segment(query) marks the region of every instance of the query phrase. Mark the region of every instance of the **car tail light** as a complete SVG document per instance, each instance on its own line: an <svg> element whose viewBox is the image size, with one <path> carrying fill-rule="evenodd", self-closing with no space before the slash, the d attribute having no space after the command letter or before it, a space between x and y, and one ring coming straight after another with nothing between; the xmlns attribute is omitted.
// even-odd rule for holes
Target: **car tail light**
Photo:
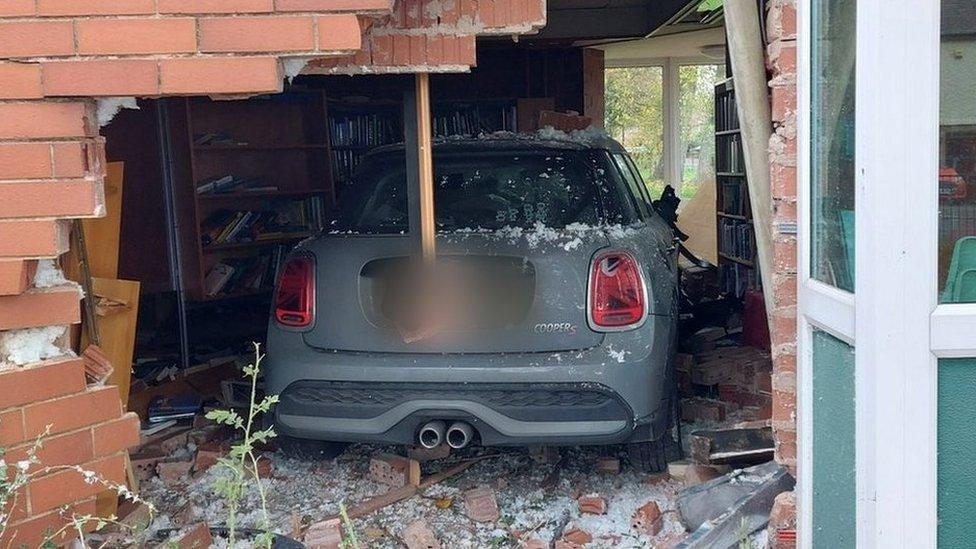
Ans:
<svg viewBox="0 0 976 549"><path fill-rule="evenodd" d="M274 302L274 312L276 321L283 325L293 327L308 327L314 320L315 278L314 260L309 256L305 255L290 257L284 264L281 269Z"/></svg>
<svg viewBox="0 0 976 549"><path fill-rule="evenodd" d="M634 256L624 251L609 251L601 253L594 259L589 279L589 314L591 327L599 331L620 330L635 327L643 322L645 317L647 295L639 264Z"/></svg>

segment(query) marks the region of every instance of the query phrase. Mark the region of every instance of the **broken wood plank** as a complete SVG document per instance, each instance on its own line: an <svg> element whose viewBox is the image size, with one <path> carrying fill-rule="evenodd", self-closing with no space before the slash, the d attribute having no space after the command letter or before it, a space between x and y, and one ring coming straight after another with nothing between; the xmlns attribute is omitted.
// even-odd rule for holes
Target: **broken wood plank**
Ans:
<svg viewBox="0 0 976 549"><path fill-rule="evenodd" d="M751 464L762 463L772 459L775 446L772 434L772 429L768 427L754 428L707 430L694 431L691 435L690 454L693 461L703 464Z"/></svg>

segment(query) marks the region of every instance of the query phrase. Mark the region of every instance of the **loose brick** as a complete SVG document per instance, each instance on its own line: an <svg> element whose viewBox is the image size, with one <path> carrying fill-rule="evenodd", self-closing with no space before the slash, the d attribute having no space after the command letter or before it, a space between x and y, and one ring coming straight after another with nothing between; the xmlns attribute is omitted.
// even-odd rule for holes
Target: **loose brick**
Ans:
<svg viewBox="0 0 976 549"><path fill-rule="evenodd" d="M577 501L580 512L587 514L597 514L599 515L606 514L607 510L607 504L604 498L596 494L587 494L579 497Z"/></svg>
<svg viewBox="0 0 976 549"><path fill-rule="evenodd" d="M407 451L408 458L421 462L425 462L435 460L444 459L450 456L451 448L446 444L442 444L430 449L417 446L410 447Z"/></svg>
<svg viewBox="0 0 976 549"><path fill-rule="evenodd" d="M44 16L69 16L78 15L82 16L95 15L129 15L150 14L154 12L154 0L37 0L38 14Z"/></svg>
<svg viewBox="0 0 976 549"><path fill-rule="evenodd" d="M0 139L33 138L56 138L85 137L90 128L86 121L87 111L86 104L79 102L55 102L28 102L0 103Z"/></svg>
<svg viewBox="0 0 976 549"><path fill-rule="evenodd" d="M208 549L213 545L213 541L209 527L204 521L194 526L176 542L176 549Z"/></svg>
<svg viewBox="0 0 976 549"><path fill-rule="evenodd" d="M130 461L134 475L138 480L143 481L150 479L156 475L156 466L167 456L159 452L155 452L147 453L141 452L136 454L131 454Z"/></svg>
<svg viewBox="0 0 976 549"><path fill-rule="evenodd" d="M206 52L268 52L291 51L310 51L315 49L313 25L313 17L265 17L259 16L246 18L230 17L205 19L200 20L200 50Z"/></svg>
<svg viewBox="0 0 976 549"><path fill-rule="evenodd" d="M0 260L0 296L9 295L16 295L25 291L31 284L36 270L37 262L34 260L12 260L8 261ZM0 409L4 408L0 405Z"/></svg>
<svg viewBox="0 0 976 549"><path fill-rule="evenodd" d="M372 36L371 47L372 63L377 66L385 66L393 64L393 37L389 35Z"/></svg>
<svg viewBox="0 0 976 549"><path fill-rule="evenodd" d="M5 388L0 394L0 409L12 408L26 403L40 401L80 392L85 390L85 380L81 359L65 360L48 362L0 372L0 387Z"/></svg>
<svg viewBox="0 0 976 549"><path fill-rule="evenodd" d="M153 95L158 94L158 81L157 62L153 60L116 60L109 60L48 62L43 64L45 95L53 97L58 96L108 96Z"/></svg>
<svg viewBox="0 0 976 549"><path fill-rule="evenodd" d="M161 72L162 92L166 94L228 94L275 93L281 91L282 81L279 65L275 57L235 57L233 58L212 58L166 59L161 62Z"/></svg>
<svg viewBox="0 0 976 549"><path fill-rule="evenodd" d="M12 218L25 217L72 217L95 216L103 206L102 188L90 179L73 180L42 182L13 182L0 185L0 217Z"/></svg>
<svg viewBox="0 0 976 549"><path fill-rule="evenodd" d="M110 455L135 446L140 443L140 420L138 415L133 412L128 412L119 419L96 426L92 429L93 450L96 457Z"/></svg>
<svg viewBox="0 0 976 549"><path fill-rule="evenodd" d="M339 519L331 519L312 524L305 533L304 540L305 546L311 549L339 549L342 544L342 535Z"/></svg>
<svg viewBox="0 0 976 549"><path fill-rule="evenodd" d="M583 546L593 541L592 535L588 532L578 527L573 527L566 530L561 537L562 541L566 542L575 546Z"/></svg>
<svg viewBox="0 0 976 549"><path fill-rule="evenodd" d="M29 99L42 97L41 76L40 66L36 64L6 62L0 64L0 99Z"/></svg>
<svg viewBox="0 0 976 549"><path fill-rule="evenodd" d="M394 3L390 0L276 0L276 10L280 12L318 12L341 11L353 11L358 13L377 12L390 12Z"/></svg>
<svg viewBox="0 0 976 549"><path fill-rule="evenodd" d="M693 464L688 464L684 473L684 480L685 486L694 486L722 476L722 473L714 467L705 465Z"/></svg>
<svg viewBox="0 0 976 549"><path fill-rule="evenodd" d="M70 230L70 220L55 219L44 219L40 220L14 221L0 221L0 233L3 237L0 241L0 257L56 257L68 250ZM70 324L78 321L64 322L64 324ZM37 314L32 314L32 318L36 318ZM55 323L51 322L39 325Z"/></svg>
<svg viewBox="0 0 976 549"><path fill-rule="evenodd" d="M440 543L427 521L422 519L418 519L409 524L405 529L402 536L407 549L441 549Z"/></svg>
<svg viewBox="0 0 976 549"><path fill-rule="evenodd" d="M156 472L160 479L167 484L172 485L179 483L186 479L189 475L193 465L192 461L165 461L157 463L156 468Z"/></svg>
<svg viewBox="0 0 976 549"><path fill-rule="evenodd" d="M635 511L631 519L631 528L637 532L651 536L657 535L663 527L663 517L657 503L652 500L639 508Z"/></svg>
<svg viewBox="0 0 976 549"><path fill-rule="evenodd" d="M112 54L155 54L195 52L197 48L196 37L196 21L192 18L165 18L161 19L100 19L80 20L76 22L78 52L83 55Z"/></svg>
<svg viewBox="0 0 976 549"><path fill-rule="evenodd" d="M481 485L464 492L465 513L468 518L477 522L495 522L499 520L500 514L494 490L486 485Z"/></svg>
<svg viewBox="0 0 976 549"><path fill-rule="evenodd" d="M51 145L46 143L0 143L0 179L22 179L45 178L52 176ZM3 86L1 75L0 77L0 90ZM0 75L4 69L0 67Z"/></svg>
<svg viewBox="0 0 976 549"><path fill-rule="evenodd" d="M362 34L358 19L355 15L329 15L316 18L318 41L318 49L323 50L339 51L360 49L362 45Z"/></svg>
<svg viewBox="0 0 976 549"><path fill-rule="evenodd" d="M409 483L410 475L410 470L413 461L406 457L385 453L380 453L371 457L369 468L369 478L375 482L396 487L404 486Z"/></svg>
<svg viewBox="0 0 976 549"><path fill-rule="evenodd" d="M158 0L158 12L164 14L215 14L248 13L261 13L274 11L273 0Z"/></svg>
<svg viewBox="0 0 976 549"><path fill-rule="evenodd" d="M65 504L87 498L105 490L106 486L103 481L115 484L123 484L125 480L123 455L113 456L80 465L83 470L94 472L100 481L89 484L79 472L72 470L62 471L38 478L30 485L30 495L31 509L33 513L38 513L53 509Z"/></svg>
<svg viewBox="0 0 976 549"><path fill-rule="evenodd" d="M223 452L211 450L200 449L198 450L194 459L193 468L194 474L203 472L215 465L224 454Z"/></svg>
<svg viewBox="0 0 976 549"><path fill-rule="evenodd" d="M44 432L47 426L51 424L51 433L59 433L110 420L119 417L121 413L121 406L118 389L115 385L91 389L79 394L33 404L24 408L26 434L31 437L39 435Z"/></svg>
<svg viewBox="0 0 976 549"><path fill-rule="evenodd" d="M602 457L597 460L596 467L597 472L605 474L619 474L621 470L620 461L617 457Z"/></svg>
<svg viewBox="0 0 976 549"><path fill-rule="evenodd" d="M80 322L80 292L73 286L64 286L59 288L43 291L33 291L14 296L6 296L0 297L0 330L18 329L54 325L66 325ZM38 223L54 225L54 221L48 222L25 222L29 227Z"/></svg>
<svg viewBox="0 0 976 549"><path fill-rule="evenodd" d="M791 549L796 547L795 533L796 527L796 510L795 491L779 493L774 500L767 527L768 531L769 547L773 549ZM781 537L781 532L788 534Z"/></svg>
<svg viewBox="0 0 976 549"><path fill-rule="evenodd" d="M27 21L23 22L0 22L0 58L6 58L73 55L74 51L74 42L72 26L71 22L59 21Z"/></svg>

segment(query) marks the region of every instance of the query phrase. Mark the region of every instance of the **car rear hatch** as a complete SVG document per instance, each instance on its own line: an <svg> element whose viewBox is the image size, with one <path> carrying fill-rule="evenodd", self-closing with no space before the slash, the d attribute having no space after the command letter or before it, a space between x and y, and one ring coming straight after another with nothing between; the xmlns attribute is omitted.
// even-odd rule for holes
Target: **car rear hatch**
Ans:
<svg viewBox="0 0 976 549"><path fill-rule="evenodd" d="M504 353L572 351L594 347L602 342L602 334L588 329L586 313L587 281L592 254L609 244L604 232L542 229L441 234L438 238L438 257L456 277L443 290L466 295L463 314L452 315L427 337L412 338L398 318L405 309L417 306L404 298L411 244L408 238L389 236L328 236L306 244L316 257L316 315L314 327L304 335L307 345L325 350L401 353ZM437 298L427 300L426 306L438 307Z"/></svg>

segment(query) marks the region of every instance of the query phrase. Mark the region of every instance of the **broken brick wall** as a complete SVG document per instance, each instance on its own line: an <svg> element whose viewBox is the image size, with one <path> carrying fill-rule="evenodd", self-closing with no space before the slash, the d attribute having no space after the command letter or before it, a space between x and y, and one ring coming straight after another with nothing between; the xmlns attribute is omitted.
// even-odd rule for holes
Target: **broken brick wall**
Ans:
<svg viewBox="0 0 976 549"><path fill-rule="evenodd" d="M124 450L138 442L138 417L123 412L116 387L86 387L81 361L74 357L67 340L67 327L80 321L79 288L63 279L52 261L68 250L71 219L103 216L104 142L98 133L97 98L203 95L237 97L281 91L284 77L297 75L310 61L333 57L344 64L331 66L328 72L370 72L358 64L405 72L466 70L475 63L475 36L531 32L544 24L545 0L408 0L395 4L388 0L3 0L0 4L0 447L10 450L6 459L22 456L26 445L50 425L51 437L40 454L45 467L80 464L115 482L122 482ZM85 515L94 512L94 494L102 488L87 484L73 471L59 470L39 477L22 491L1 546L38 546L45 533L60 529L71 515Z"/></svg>
<svg viewBox="0 0 976 549"><path fill-rule="evenodd" d="M768 0L766 17L767 65L770 75L771 104L774 130L769 146L771 194L773 201L773 303L771 337L773 365L772 383L773 397L772 423L776 448L775 453L776 461L790 468L793 475L797 473L796 395L797 345L797 242L796 238L797 178L797 121L796 117L797 91L796 7L795 0ZM795 517L795 502L789 498L788 509L780 509L778 513ZM775 547L780 545L773 531L771 541Z"/></svg>

